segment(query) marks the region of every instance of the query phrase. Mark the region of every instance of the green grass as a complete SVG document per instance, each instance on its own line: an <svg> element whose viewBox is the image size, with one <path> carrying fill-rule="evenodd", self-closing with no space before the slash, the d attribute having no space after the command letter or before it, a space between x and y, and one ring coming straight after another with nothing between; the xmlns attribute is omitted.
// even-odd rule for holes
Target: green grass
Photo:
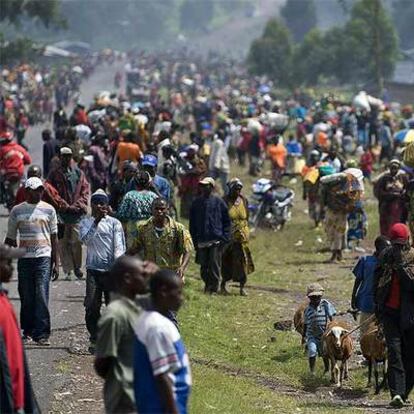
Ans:
<svg viewBox="0 0 414 414"><path fill-rule="evenodd" d="M338 407L325 403L318 404L317 407L312 403L306 402L302 400L282 395L267 388L258 385L255 381L238 376L230 376L211 368L193 365L194 387L191 403L190 412L197 413L213 413L228 414L247 413L251 414L272 413L314 413L316 408L317 412L322 414L341 413L360 413L361 411L344 407Z"/></svg>
<svg viewBox="0 0 414 414"><path fill-rule="evenodd" d="M286 386L301 390L330 390L329 378L322 375L322 361L318 361L318 374L313 378L308 375L307 358L300 343L300 335L290 331L275 331L273 325L276 321L292 319L295 310L304 300L307 284L317 281L325 287L325 296L334 304L338 311L344 311L348 309L354 279L351 270L358 255L349 253L344 264L329 265L322 262L328 258L330 254L318 252L324 244L317 239L325 240L323 229L314 229L305 211L307 206L301 199L300 179L293 186L296 192L296 202L293 213L293 219L282 232L260 230L251 238L251 247L257 271L248 277L248 297L238 297L238 288L231 286L232 295L227 297L219 296L207 296L202 293L203 287L199 277L198 266L193 263L188 272L185 290L186 302L179 315L181 330L191 358L195 361L195 380L193 402L193 412L200 413L216 412L225 413L239 413L274 412L274 406L283 408L283 412L307 412L306 401L269 389L253 380L255 376L277 380ZM364 242L365 247L372 249L372 241L379 229L376 207L369 190L367 208L370 219L368 240ZM365 395L366 370L359 368L351 371L351 377L345 387L358 395ZM327 407L317 401L312 403L311 409L320 412L335 412L335 407ZM252 180L236 169L233 176L241 176L245 182L245 191L248 195ZM232 369L246 374L248 378L231 376ZM303 244L298 247L294 246L300 239Z"/></svg>

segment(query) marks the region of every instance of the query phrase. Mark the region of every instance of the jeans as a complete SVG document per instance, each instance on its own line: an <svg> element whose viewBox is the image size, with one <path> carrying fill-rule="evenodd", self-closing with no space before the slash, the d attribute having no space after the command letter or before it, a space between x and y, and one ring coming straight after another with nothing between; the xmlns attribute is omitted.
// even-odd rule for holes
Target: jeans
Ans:
<svg viewBox="0 0 414 414"><path fill-rule="evenodd" d="M205 291L210 293L217 292L221 279L222 246L219 243L210 247L200 248L197 255L198 261L200 265L200 271L201 277L205 284Z"/></svg>
<svg viewBox="0 0 414 414"><path fill-rule="evenodd" d="M85 320L87 329L90 335L90 341L95 343L97 336L97 326L100 314L102 303L102 297L103 295L106 306L109 302L109 291L106 284L107 282L108 272L97 271L97 270L87 269L86 286L86 294L84 302L85 310Z"/></svg>
<svg viewBox="0 0 414 414"><path fill-rule="evenodd" d="M403 399L407 399L414 386L414 328L408 330L402 331L400 327L400 315L398 311L386 310L382 319L388 354L388 380L391 396L400 395Z"/></svg>
<svg viewBox="0 0 414 414"><path fill-rule="evenodd" d="M47 339L50 335L51 330L50 323L50 315L48 307L49 295L49 288L51 268L51 257L41 257L39 258L27 258L19 259L18 264L18 290L21 302L20 319L21 328L25 336L30 336L36 341L43 339Z"/></svg>

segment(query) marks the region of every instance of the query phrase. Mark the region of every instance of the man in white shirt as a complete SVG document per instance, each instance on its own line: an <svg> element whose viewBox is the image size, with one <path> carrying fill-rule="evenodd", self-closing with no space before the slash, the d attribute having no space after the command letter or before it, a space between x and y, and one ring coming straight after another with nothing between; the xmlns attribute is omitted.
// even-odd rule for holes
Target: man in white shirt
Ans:
<svg viewBox="0 0 414 414"><path fill-rule="evenodd" d="M230 163L226 145L224 141L225 139L224 131L218 130L216 135L212 143L210 156L209 161L209 174L212 178L216 179L220 179L222 187L224 192L226 192L226 185L228 181L228 176L230 172Z"/></svg>
<svg viewBox="0 0 414 414"><path fill-rule="evenodd" d="M56 272L57 232L57 217L55 209L49 204L41 200L44 190L43 181L37 177L30 177L25 183L26 201L17 205L11 210L8 223L8 229L5 243L12 246L17 246L17 236L19 236L19 246L27 251L18 262L18 289L21 301L20 320L24 342L28 343L33 340L40 345L50 345L49 338L51 330L50 323L50 315L48 307L49 291L49 286L51 274Z"/></svg>
<svg viewBox="0 0 414 414"><path fill-rule="evenodd" d="M85 244L87 248L86 270L87 268L85 307L85 319L87 328L90 335L90 351L93 352L97 334L97 324L99 319L102 302L102 296L104 296L105 304L109 303L109 288L107 281L108 272L115 260L125 253L126 246L123 229L120 221L115 218L108 215L108 210L109 196L102 190L97 190L91 197L91 201L92 215L81 220L79 227L79 235L81 242Z"/></svg>

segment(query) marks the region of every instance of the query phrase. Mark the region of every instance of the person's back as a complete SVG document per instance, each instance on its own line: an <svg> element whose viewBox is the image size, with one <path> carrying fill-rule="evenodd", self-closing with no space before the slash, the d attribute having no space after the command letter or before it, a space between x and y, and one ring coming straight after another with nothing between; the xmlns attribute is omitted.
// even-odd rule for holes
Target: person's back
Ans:
<svg viewBox="0 0 414 414"><path fill-rule="evenodd" d="M156 379L157 375L168 372L168 376L172 384L175 396L175 401L179 414L187 414L187 406L191 385L189 361L184 344L176 327L168 318L155 311L144 311L139 317L135 327L135 333L134 350L135 394L138 412L155 414L165 412Z"/></svg>
<svg viewBox="0 0 414 414"><path fill-rule="evenodd" d="M24 171L24 165L30 164L32 161L30 156L26 150L20 145L12 141L10 141L0 146L0 170L3 170L6 176L15 175L20 178L23 177Z"/></svg>
<svg viewBox="0 0 414 414"><path fill-rule="evenodd" d="M141 312L141 308L132 300L123 296L110 302L103 313L98 323L98 335L95 352L97 358L112 358L113 364L105 379L104 394L105 408L107 413L118 413L135 412L135 407L133 385L133 354L134 332L132 327Z"/></svg>

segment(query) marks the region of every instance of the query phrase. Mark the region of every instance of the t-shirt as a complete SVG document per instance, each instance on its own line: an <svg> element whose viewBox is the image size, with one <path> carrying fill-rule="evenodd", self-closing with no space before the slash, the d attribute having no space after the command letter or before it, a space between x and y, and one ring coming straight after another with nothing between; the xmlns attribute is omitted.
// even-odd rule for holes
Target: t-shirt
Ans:
<svg viewBox="0 0 414 414"><path fill-rule="evenodd" d="M57 234L57 216L54 207L43 201L36 204L31 204L24 202L16 206L11 210L8 223L7 239L17 240L17 233L19 236L19 247L27 249L24 258L28 258L51 257L51 235Z"/></svg>
<svg viewBox="0 0 414 414"><path fill-rule="evenodd" d="M122 297L112 300L100 318L98 324L98 335L96 345L96 358L103 358L112 357L114 362L108 375L105 380L104 391L104 400L106 412L110 413L127 412L134 411L135 403L133 385L133 348L134 334L133 327L141 311L140 306L135 302L125 297Z"/></svg>
<svg viewBox="0 0 414 414"><path fill-rule="evenodd" d="M134 348L134 389L138 412L144 414L156 414L164 412L155 377L159 375L167 373L171 381L179 414L187 414L187 404L191 387L191 375L188 356L178 330L171 321L156 311L144 311L140 316L134 328L136 338Z"/></svg>
<svg viewBox="0 0 414 414"><path fill-rule="evenodd" d="M14 311L4 291L3 292L0 287L0 330L1 336L4 342L4 346L6 355L6 362L10 375L11 384L14 408L16 412L20 409L24 408L25 373L24 364L23 349L20 332Z"/></svg>
<svg viewBox="0 0 414 414"><path fill-rule="evenodd" d="M328 300L322 299L317 308L313 307L312 305L308 305L304 312L304 322L306 326L306 330L305 334L306 338L315 337L320 338L324 332L328 323L336 313L336 309L334 307Z"/></svg>
<svg viewBox="0 0 414 414"><path fill-rule="evenodd" d="M398 275L394 273L391 280L391 285L389 295L385 304L388 307L395 310L399 310L401 305L401 294L400 281Z"/></svg>
<svg viewBox="0 0 414 414"><path fill-rule="evenodd" d="M362 256L358 261L356 265L353 270L353 274L354 274L357 280L361 281L357 294L356 299L356 304L357 308L362 312L369 313L373 313L375 309L374 298L373 286L374 282L374 274L378 261L375 256Z"/></svg>

